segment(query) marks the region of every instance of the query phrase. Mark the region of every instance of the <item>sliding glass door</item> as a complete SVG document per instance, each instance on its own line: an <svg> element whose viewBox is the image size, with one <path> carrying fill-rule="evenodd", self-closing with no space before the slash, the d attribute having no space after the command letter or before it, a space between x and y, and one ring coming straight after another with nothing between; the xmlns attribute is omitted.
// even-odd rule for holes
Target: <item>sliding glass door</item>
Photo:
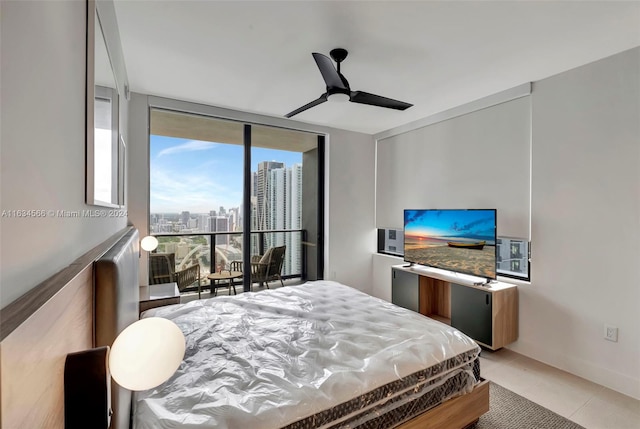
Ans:
<svg viewBox="0 0 640 429"><path fill-rule="evenodd" d="M177 271L194 264L200 264L201 282L207 289L209 273L243 266L243 285L246 292L254 281L254 291L265 284L255 274L253 279L249 275L252 259L255 263L272 248L285 246L279 275L285 280L295 281L320 278L318 244L317 236L323 225L318 225L323 198L322 192L318 192L323 174L318 161L318 153L322 152L323 137L315 134L152 108L150 118L150 231L160 239L159 252L174 253ZM278 281L268 283L272 287L282 284Z"/></svg>

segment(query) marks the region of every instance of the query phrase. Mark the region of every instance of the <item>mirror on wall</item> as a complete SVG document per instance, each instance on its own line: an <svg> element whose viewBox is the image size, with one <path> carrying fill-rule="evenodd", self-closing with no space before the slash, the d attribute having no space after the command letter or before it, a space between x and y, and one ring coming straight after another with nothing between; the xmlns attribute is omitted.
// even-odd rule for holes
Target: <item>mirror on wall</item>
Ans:
<svg viewBox="0 0 640 429"><path fill-rule="evenodd" d="M125 204L124 197L125 146L123 137L119 129L120 99L128 96L128 87L118 32L114 6L111 1L87 1L87 110L86 163L86 204L110 207L118 207Z"/></svg>

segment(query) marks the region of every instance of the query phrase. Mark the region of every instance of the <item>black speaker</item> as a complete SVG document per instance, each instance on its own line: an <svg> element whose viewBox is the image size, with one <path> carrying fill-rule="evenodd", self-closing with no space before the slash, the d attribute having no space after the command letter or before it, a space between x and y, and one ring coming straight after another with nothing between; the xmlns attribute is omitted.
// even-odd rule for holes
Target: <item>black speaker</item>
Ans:
<svg viewBox="0 0 640 429"><path fill-rule="evenodd" d="M65 429L108 429L110 425L111 413L110 404L111 396L110 391L111 379L108 367L108 359L109 347L105 346L66 355L64 378Z"/></svg>

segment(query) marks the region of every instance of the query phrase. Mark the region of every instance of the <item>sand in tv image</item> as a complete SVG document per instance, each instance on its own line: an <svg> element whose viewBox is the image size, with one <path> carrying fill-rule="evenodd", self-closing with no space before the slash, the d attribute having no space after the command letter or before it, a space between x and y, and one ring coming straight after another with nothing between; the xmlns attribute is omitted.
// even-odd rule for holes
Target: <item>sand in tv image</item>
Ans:
<svg viewBox="0 0 640 429"><path fill-rule="evenodd" d="M491 210L405 210L405 260L420 264L483 277L492 278L496 276L495 245L495 212Z"/></svg>

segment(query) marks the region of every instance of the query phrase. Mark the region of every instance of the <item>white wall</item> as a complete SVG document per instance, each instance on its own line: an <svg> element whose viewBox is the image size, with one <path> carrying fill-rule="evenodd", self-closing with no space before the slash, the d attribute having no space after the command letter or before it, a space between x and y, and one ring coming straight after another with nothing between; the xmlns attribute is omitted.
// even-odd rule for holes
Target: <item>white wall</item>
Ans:
<svg viewBox="0 0 640 429"><path fill-rule="evenodd" d="M519 97L499 104L377 141L376 226L382 228L403 228L403 209L497 209L497 231L499 236L529 237L530 165L530 97ZM504 159L511 160L505 164Z"/></svg>
<svg viewBox="0 0 640 429"><path fill-rule="evenodd" d="M631 50L535 83L533 88L532 215L532 285L520 287L520 340L510 348L532 357L640 399L640 227L640 48ZM619 327L619 341L615 343L603 340L604 323Z"/></svg>
<svg viewBox="0 0 640 429"><path fill-rule="evenodd" d="M640 77L640 47L534 83L532 94L531 218L532 244L531 284L519 283L519 339L508 348L640 399L640 267ZM386 299L390 298L391 279L385 273L397 258L375 255L374 260L374 295ZM619 340L616 344L603 339L604 323L619 327ZM500 163L509 163L511 159L502 157Z"/></svg>
<svg viewBox="0 0 640 429"><path fill-rule="evenodd" d="M375 248L377 237L374 220L375 206L374 195L375 155L375 144L373 136L347 131L332 129L330 133L327 168L328 191L326 203L328 207L328 241L325 274L325 279L334 280L355 287L364 292L372 293L372 252Z"/></svg>
<svg viewBox="0 0 640 429"><path fill-rule="evenodd" d="M254 114L210 106L206 106L133 93L129 113L129 128L130 138L128 151L130 164L129 179L129 213L132 223L145 235L148 231L149 195L149 165L148 110L150 105L249 122L302 130L328 135L326 147L325 210L325 279L337 280L366 292L371 292L372 252L375 248L376 232L374 225L374 141L371 135L305 124L297 121ZM146 284L147 262L143 251L140 268L140 284Z"/></svg>
<svg viewBox="0 0 640 429"><path fill-rule="evenodd" d="M85 56L86 6L84 2L72 1L2 2L0 6L2 47L1 54L1 124L0 145L1 181L0 210L66 210L71 211L97 208L85 205ZM43 218L9 218L5 214L0 221L0 307L5 306L91 249L126 226L126 218L66 218L47 216Z"/></svg>
<svg viewBox="0 0 640 429"><path fill-rule="evenodd" d="M129 218L133 225L139 229L141 238L149 234L149 130L149 114L148 97L137 93L131 93L131 99L129 109L129 131L128 154L129 159L128 172L128 202ZM140 259L139 272L139 284L148 285L148 252L142 251Z"/></svg>

